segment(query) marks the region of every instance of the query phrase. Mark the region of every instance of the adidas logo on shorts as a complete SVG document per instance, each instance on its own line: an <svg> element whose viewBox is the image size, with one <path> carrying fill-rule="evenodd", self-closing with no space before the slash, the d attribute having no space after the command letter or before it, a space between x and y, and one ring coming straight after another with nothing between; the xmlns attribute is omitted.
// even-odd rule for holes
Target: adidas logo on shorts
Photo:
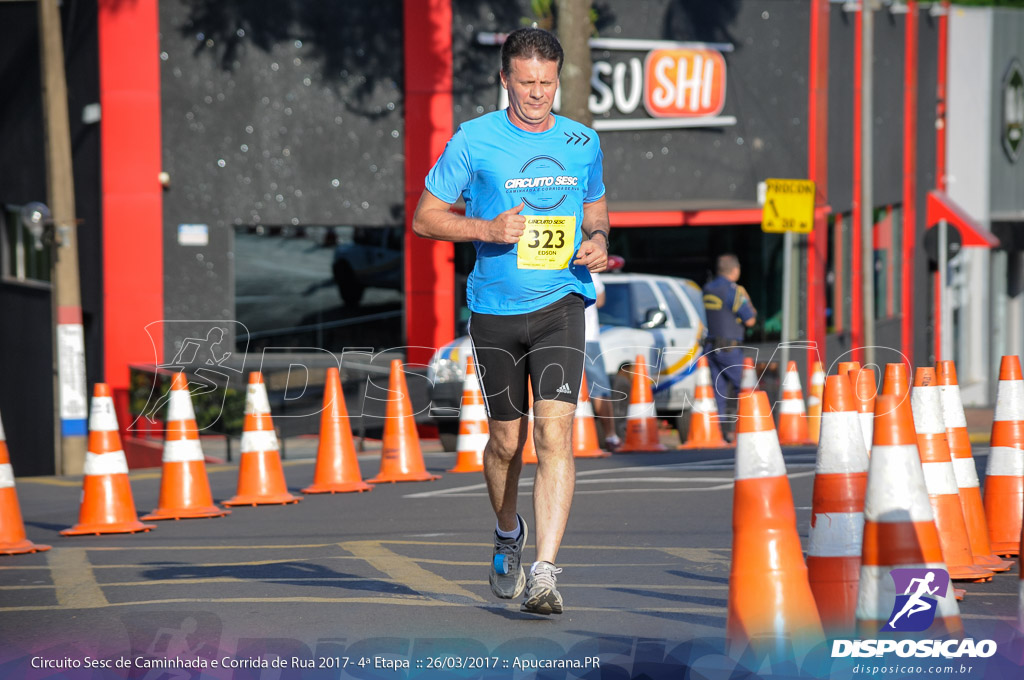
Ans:
<svg viewBox="0 0 1024 680"><path fill-rule="evenodd" d="M557 393L562 394L571 394L572 392L567 382L560 387L556 391Z"/></svg>

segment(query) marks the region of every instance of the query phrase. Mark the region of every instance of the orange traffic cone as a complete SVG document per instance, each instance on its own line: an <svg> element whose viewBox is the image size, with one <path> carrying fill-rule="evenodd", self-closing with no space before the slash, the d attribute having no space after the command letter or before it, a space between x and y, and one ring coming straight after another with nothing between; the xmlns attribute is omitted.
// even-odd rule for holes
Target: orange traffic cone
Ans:
<svg viewBox="0 0 1024 680"><path fill-rule="evenodd" d="M611 454L602 450L599 444L593 407L589 397L589 388L584 374L581 386L581 397L577 404L574 420L573 443L573 455L577 458L601 458L610 456Z"/></svg>
<svg viewBox="0 0 1024 680"><path fill-rule="evenodd" d="M1024 385L1019 358L1015 355L1002 356L996 396L994 419L992 426L984 495L984 504L991 546L994 553L1001 556L1014 556L1018 554L1024 514L1024 476L1021 472L1020 459L1024 450Z"/></svg>
<svg viewBox="0 0 1024 680"><path fill-rule="evenodd" d="M847 636L854 631L864 523L864 507L869 461L863 440L851 384L844 376L835 375L827 377L824 393L824 401L813 491L812 510L807 559L809 581L825 631L832 636Z"/></svg>
<svg viewBox="0 0 1024 680"><path fill-rule="evenodd" d="M811 646L823 637L822 627L809 582L802 554L791 490L766 393L756 391L739 398L733 512L732 562L729 583L726 636L731 648L739 650L745 647L763 645L773 650L784 640L802 646Z"/></svg>
<svg viewBox="0 0 1024 680"><path fill-rule="evenodd" d="M857 611L858 633L860 637L878 638L881 629L889 623L898 593L891 571L900 568L928 569L932 579L942 580L939 570L945 569L940 542L926 488L918 452L912 412L907 398L883 393L876 400L876 417L865 504L865 525ZM921 637L935 637L945 634L959 635L963 630L959 609L948 582L944 592L937 592L937 609L932 626Z"/></svg>
<svg viewBox="0 0 1024 680"><path fill-rule="evenodd" d="M910 390L907 369L903 363L888 363L885 368L882 385L881 394L887 394L901 397L905 397L909 395Z"/></svg>
<svg viewBox="0 0 1024 680"><path fill-rule="evenodd" d="M401 361L396 359L391 362L391 371L389 381L389 390L390 398L387 403L386 418L382 446L382 459L380 472L370 483L387 483L437 480L440 476L431 474L426 470L414 419L411 403Z"/></svg>
<svg viewBox="0 0 1024 680"><path fill-rule="evenodd" d="M240 448L241 452L237 495L223 504L230 506L298 503L302 498L288 492L280 456L278 439L273 425L268 396L262 373L258 371L250 373L245 405L245 418Z"/></svg>
<svg viewBox="0 0 1024 680"><path fill-rule="evenodd" d="M979 582L991 581L993 573L989 570L975 565L963 516L956 479L947 441L940 394L934 368L920 366L915 373L914 387L911 393L911 404L919 451L927 490L939 536L943 559L952 579Z"/></svg>
<svg viewBox="0 0 1024 680"><path fill-rule="evenodd" d="M15 480L6 443L2 421L0 421L0 555L9 555L38 552L50 550L51 546L34 543L27 539L26 534L15 487Z"/></svg>
<svg viewBox="0 0 1024 680"><path fill-rule="evenodd" d="M808 426L799 375L795 361L789 361L786 374L782 386L782 398L780 409L778 436L781 445L804 445L810 443L808 432Z"/></svg>
<svg viewBox="0 0 1024 680"><path fill-rule="evenodd" d="M660 443L654 399L646 363L642 355L636 355L632 381L630 402L628 408L625 440L616 453L633 452L657 452L666 451L667 447Z"/></svg>
<svg viewBox="0 0 1024 680"><path fill-rule="evenodd" d="M483 470L483 453L489 438L489 430L486 409L479 380L476 372L474 358L470 355L467 359L460 414L459 429L456 445L457 457L455 466L448 472L457 473L479 472Z"/></svg>
<svg viewBox="0 0 1024 680"><path fill-rule="evenodd" d="M837 374L841 376L848 376L850 372L861 368L859 361L848 361L846 362L839 362L837 369Z"/></svg>
<svg viewBox="0 0 1024 680"><path fill-rule="evenodd" d="M853 386L854 392L854 399L857 407L859 420L862 431L863 439L867 453L870 457L873 437L874 417L874 411L877 388L874 370L866 368L857 368L847 374Z"/></svg>
<svg viewBox="0 0 1024 680"><path fill-rule="evenodd" d="M820 361L815 361L812 370L808 399L808 436L811 442L815 444L819 442L821 424L822 404L822 399L825 383L825 376Z"/></svg>
<svg viewBox="0 0 1024 680"><path fill-rule="evenodd" d="M180 371L173 376L167 411L160 496L157 509L140 519L147 520L157 520L191 518L209 518L226 516L229 512L214 505L212 498L186 375Z"/></svg>
<svg viewBox="0 0 1024 680"><path fill-rule="evenodd" d="M938 364L938 383L945 427L963 514L975 564L997 572L1009 571L1013 563L1009 560L1001 560L993 554L991 547L978 476L967 429L966 418L957 381L955 366L951 360L944 360Z"/></svg>
<svg viewBox="0 0 1024 680"><path fill-rule="evenodd" d="M152 530L156 526L138 521L129 481L127 461L122 447L110 387L103 383L96 383L90 410L88 448L84 468L83 491L78 525L60 532L64 536L116 533L133 533Z"/></svg>
<svg viewBox="0 0 1024 680"><path fill-rule="evenodd" d="M698 360L697 368L695 372L695 388L694 401L692 408L687 441L677 448L683 449L704 448L726 448L731 446L723 437L718 419L718 413L716 400L714 396L709 365L706 357L702 356Z"/></svg>
<svg viewBox="0 0 1024 680"><path fill-rule="evenodd" d="M743 368L741 376L741 382L737 397L743 396L751 393L757 389L758 381L758 377L756 371L754 362L752 358L746 357L743 361Z"/></svg>
<svg viewBox="0 0 1024 680"><path fill-rule="evenodd" d="M306 494L364 492L374 488L362 480L338 368L332 367L327 369L320 423L320 433L313 485L301 490Z"/></svg>

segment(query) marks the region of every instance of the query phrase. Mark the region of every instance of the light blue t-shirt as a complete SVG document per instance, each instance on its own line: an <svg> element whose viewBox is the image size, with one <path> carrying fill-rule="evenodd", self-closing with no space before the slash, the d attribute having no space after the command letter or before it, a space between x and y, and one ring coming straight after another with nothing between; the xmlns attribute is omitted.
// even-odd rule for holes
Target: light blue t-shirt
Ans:
<svg viewBox="0 0 1024 680"><path fill-rule="evenodd" d="M490 220L502 212L525 202L521 215L575 219L575 234L569 266L559 269L533 269L520 267L517 244L500 244L474 241L477 259L467 283L467 303L472 312L506 315L534 312L571 293L579 293L589 306L596 297L588 268L571 264L582 241L583 204L596 201L604 195L602 152L594 130L558 115L552 128L542 132L530 132L514 126L503 109L461 124L426 179L426 190L448 204L464 197L467 217Z"/></svg>

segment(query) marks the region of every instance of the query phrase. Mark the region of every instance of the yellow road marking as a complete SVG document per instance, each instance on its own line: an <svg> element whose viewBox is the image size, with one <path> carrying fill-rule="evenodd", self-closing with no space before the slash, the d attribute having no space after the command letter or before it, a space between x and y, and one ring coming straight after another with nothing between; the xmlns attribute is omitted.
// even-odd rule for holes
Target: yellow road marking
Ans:
<svg viewBox="0 0 1024 680"><path fill-rule="evenodd" d="M352 541L339 544L343 549L360 558L384 574L415 591L462 597L477 602L483 601L480 597L421 567L412 559L401 555L384 547L381 541Z"/></svg>
<svg viewBox="0 0 1024 680"><path fill-rule="evenodd" d="M103 607L109 604L95 578L85 548L56 548L46 553L56 593L57 602L62 606L68 608L84 608Z"/></svg>

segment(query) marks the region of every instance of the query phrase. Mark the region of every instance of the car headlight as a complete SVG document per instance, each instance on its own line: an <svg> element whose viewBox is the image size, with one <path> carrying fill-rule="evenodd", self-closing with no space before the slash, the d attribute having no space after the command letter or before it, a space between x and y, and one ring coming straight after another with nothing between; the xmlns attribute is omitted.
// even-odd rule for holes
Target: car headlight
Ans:
<svg viewBox="0 0 1024 680"><path fill-rule="evenodd" d="M458 361L447 358L443 358L437 360L432 367L434 384L444 383L459 382L463 382L463 372Z"/></svg>

